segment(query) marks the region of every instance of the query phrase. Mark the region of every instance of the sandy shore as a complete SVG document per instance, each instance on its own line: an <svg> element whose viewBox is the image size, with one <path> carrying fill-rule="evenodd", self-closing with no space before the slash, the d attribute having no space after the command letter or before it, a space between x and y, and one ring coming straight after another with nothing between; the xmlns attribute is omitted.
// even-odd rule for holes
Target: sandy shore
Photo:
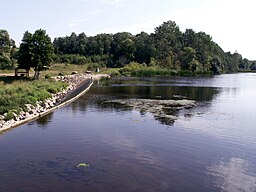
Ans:
<svg viewBox="0 0 256 192"><path fill-rule="evenodd" d="M35 106L28 104L27 106L26 104L27 112L22 111L20 114L16 115L14 119L8 120L9 121L0 120L0 132L3 132L11 129L20 125L37 119L48 114L57 109L67 105L75 100L85 93L85 92L89 90L93 83L93 80L98 80L102 77L108 77L108 75L104 74L88 75L90 74L75 74L77 75L59 76L54 77L55 80L68 82L69 84L68 88L56 94L53 94L51 98L44 101L39 101ZM65 99L68 95L76 91L76 89L80 91L73 96L71 98Z"/></svg>

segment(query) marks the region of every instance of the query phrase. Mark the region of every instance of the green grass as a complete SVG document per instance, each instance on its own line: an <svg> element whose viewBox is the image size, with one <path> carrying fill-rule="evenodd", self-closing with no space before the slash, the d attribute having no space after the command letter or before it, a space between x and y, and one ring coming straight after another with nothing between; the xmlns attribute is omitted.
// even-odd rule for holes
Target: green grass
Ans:
<svg viewBox="0 0 256 192"><path fill-rule="evenodd" d="M22 110L24 109L24 105L27 104L33 104L33 105L38 101L42 101L46 99L51 97L51 93L55 93L59 92L63 88L67 87L68 85L69 84L63 82L50 80L33 80L33 81L28 78L26 79L18 79L14 77L1 77L0 80L0 114L8 113L10 112L14 112L18 113Z"/></svg>
<svg viewBox="0 0 256 192"><path fill-rule="evenodd" d="M88 67L88 65L78 65L70 64L66 64L54 63L56 64L52 64L49 70L41 72L41 77L45 77L45 75L56 76L60 74L60 73L64 75L69 75L74 71L76 71L81 74L86 72Z"/></svg>
<svg viewBox="0 0 256 192"><path fill-rule="evenodd" d="M119 69L121 68L104 68L102 69L101 69L100 73L107 74L114 76L120 76L120 74Z"/></svg>
<svg viewBox="0 0 256 192"><path fill-rule="evenodd" d="M53 63L55 64L51 64L51 66L49 70L43 71L40 72L40 77L44 78L46 76L44 75L56 76L60 73L62 73L64 75L70 75L73 71L77 71L79 73L84 73L86 72L88 68L88 64L82 65L67 64L59 63ZM0 70L0 76L4 76L2 75L9 76L14 76L14 70ZM31 67L30 73L30 77L32 77L34 76L34 72L32 68Z"/></svg>

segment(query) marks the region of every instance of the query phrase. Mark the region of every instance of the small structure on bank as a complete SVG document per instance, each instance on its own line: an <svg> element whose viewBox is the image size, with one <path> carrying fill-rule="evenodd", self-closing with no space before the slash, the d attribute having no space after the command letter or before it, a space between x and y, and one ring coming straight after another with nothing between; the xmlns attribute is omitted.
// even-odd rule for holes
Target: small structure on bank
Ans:
<svg viewBox="0 0 256 192"><path fill-rule="evenodd" d="M15 69L15 76L18 77L18 76L23 77L29 77L29 70L31 69L27 68L24 68L18 67L16 68Z"/></svg>

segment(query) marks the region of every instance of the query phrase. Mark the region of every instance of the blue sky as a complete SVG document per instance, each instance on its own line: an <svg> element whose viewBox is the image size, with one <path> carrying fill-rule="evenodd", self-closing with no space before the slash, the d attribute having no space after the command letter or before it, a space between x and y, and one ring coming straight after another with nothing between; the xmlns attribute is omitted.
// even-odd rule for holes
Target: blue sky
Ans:
<svg viewBox="0 0 256 192"><path fill-rule="evenodd" d="M188 28L193 28L196 32L203 31L212 36L214 41L220 45L224 50L233 52L237 50L240 54L249 59L256 60L256 36L255 13L256 1L252 0L160 0L64 0L45 0L41 1L33 0L0 0L1 4L0 25L0 29L6 29L10 34L12 38L16 41L16 45L19 45L25 31L33 32L40 28L45 29L51 38L69 35L73 32L79 33L84 32L89 36L101 33L113 33L126 31L135 34L145 31L149 33L154 32L154 28L160 25L165 21L171 20L177 23L182 31Z"/></svg>

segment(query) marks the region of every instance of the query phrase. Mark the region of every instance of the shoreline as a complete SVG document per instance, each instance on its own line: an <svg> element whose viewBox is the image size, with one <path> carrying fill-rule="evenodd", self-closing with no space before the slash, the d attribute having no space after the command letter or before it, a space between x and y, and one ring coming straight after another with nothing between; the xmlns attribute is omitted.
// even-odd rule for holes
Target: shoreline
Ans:
<svg viewBox="0 0 256 192"><path fill-rule="evenodd" d="M93 84L93 80L98 80L102 77L104 77L109 76L104 74L90 75L83 75L75 74L77 75L59 76L53 78L56 80L67 81L69 84L68 88L56 94L52 94L52 98L47 99L44 101L39 101L37 105L38 106L28 105L27 106L28 110L32 111L33 113L31 114L23 112L24 113L22 118L17 117L17 119L13 119L6 121L3 122L5 123L0 124L0 133L2 133L17 127L20 125L33 121L42 117L52 112L57 109L61 108L71 103L77 99L90 89ZM68 95L73 93L82 86L86 84L87 83L88 84L85 89L84 89L76 95L66 100L65 99ZM22 117L22 114L18 115ZM38 104L40 103L41 105ZM41 106L43 105L44 107Z"/></svg>

